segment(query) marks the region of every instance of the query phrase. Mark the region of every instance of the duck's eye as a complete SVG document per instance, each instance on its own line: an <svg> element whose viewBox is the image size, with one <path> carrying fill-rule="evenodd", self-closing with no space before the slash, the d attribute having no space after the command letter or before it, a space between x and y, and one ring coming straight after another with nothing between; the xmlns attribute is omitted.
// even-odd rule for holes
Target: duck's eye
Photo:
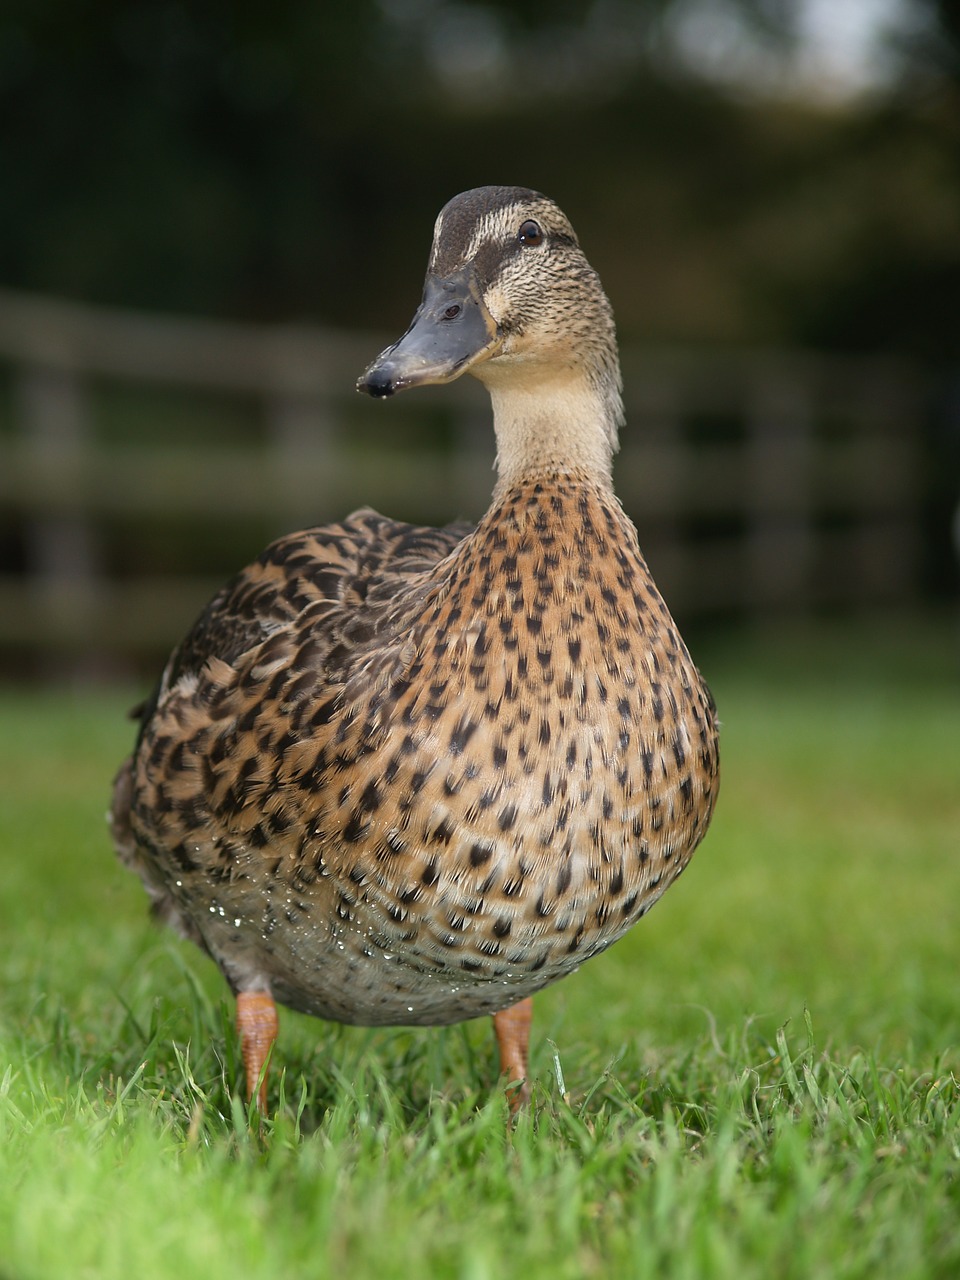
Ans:
<svg viewBox="0 0 960 1280"><path fill-rule="evenodd" d="M526 246L536 246L542 243L544 236L541 226L535 220L526 220L521 226L518 233L518 239L520 243Z"/></svg>

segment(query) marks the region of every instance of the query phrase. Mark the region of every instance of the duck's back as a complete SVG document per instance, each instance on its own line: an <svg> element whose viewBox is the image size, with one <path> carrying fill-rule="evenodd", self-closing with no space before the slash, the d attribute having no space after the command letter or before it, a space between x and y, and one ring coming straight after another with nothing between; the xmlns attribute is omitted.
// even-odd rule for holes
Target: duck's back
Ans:
<svg viewBox="0 0 960 1280"><path fill-rule="evenodd" d="M503 491L476 530L420 530L365 512L337 525L282 539L218 596L171 661L145 722L137 750L119 784L116 823L127 852L165 911L212 953L237 990L263 985L285 1004L344 1022L425 1024L450 1022L503 1008L556 979L621 936L680 873L706 828L718 788L713 704L645 567L633 528L609 490L574 474L529 481Z"/></svg>

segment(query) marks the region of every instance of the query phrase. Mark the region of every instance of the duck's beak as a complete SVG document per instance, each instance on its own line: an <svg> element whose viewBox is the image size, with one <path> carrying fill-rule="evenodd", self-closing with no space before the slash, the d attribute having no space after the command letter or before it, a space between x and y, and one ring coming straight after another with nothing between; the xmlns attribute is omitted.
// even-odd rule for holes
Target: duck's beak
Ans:
<svg viewBox="0 0 960 1280"><path fill-rule="evenodd" d="M450 382L497 349L501 340L498 327L484 304L474 270L468 265L447 278L427 275L422 301L409 329L398 341L383 351L358 380L357 389L376 397L383 397L412 386Z"/></svg>

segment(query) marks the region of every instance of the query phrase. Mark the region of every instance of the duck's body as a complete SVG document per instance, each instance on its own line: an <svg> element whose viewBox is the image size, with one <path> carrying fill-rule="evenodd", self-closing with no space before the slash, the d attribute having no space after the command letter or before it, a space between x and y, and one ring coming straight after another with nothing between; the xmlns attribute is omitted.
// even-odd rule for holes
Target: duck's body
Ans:
<svg viewBox="0 0 960 1280"><path fill-rule="evenodd" d="M589 271L561 213L542 197L515 189L488 188L454 200L438 221L426 300L411 331L367 372L364 389L380 395L417 382L446 380L469 365L490 385L495 407L500 477L491 507L476 529L427 530L393 522L370 511L278 541L218 595L170 662L144 720L137 748L118 778L113 819L119 849L140 873L161 912L214 957L242 1003L282 1004L327 1018L366 1025L437 1025L509 1009L613 943L650 907L685 866L710 821L718 781L713 705L641 557L636 532L613 495L609 466L619 401L615 346L601 359L580 372L569 333L549 360L538 359L548 342L530 345L530 323L491 322L491 311L510 284L502 263L487 282L478 263L502 222L512 243L516 224L550 234L580 269L571 296ZM469 331L444 369L448 325L467 309ZM525 1073L525 1042L517 1059L504 1063ZM263 1055L247 1066L254 1088ZM438 279L439 314L428 293Z"/></svg>

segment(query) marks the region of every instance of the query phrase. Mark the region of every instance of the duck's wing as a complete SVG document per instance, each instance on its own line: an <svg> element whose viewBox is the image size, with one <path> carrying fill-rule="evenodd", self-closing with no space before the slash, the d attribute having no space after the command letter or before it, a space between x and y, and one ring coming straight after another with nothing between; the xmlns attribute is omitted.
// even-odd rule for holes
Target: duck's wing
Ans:
<svg viewBox="0 0 960 1280"><path fill-rule="evenodd" d="M376 629L378 617L415 578L427 572L454 549L471 530L469 524L453 524L440 528L425 527L392 520L367 507L351 514L342 522L314 527L279 538L214 596L169 660L150 698L135 712L144 726L167 691L199 672L213 659L233 666L277 632L289 628L311 609L311 624L328 652L369 637Z"/></svg>
<svg viewBox="0 0 960 1280"><path fill-rule="evenodd" d="M139 872L152 898L155 912L203 947L197 928L181 914L154 865L155 857L145 855L133 830L132 818L137 786L164 766L153 755L159 741L167 753L173 740L205 720L207 713L193 695L199 682L237 679L242 669L251 679L243 694L253 707L271 682L263 674L275 657L284 653L309 654L315 692L341 679L357 646L382 636L386 644L397 601L410 591L469 534L471 526L461 524L435 529L393 521L370 509L360 509L340 523L314 527L278 539L215 595L169 660L150 697L132 713L140 722L136 746L116 775L109 821L120 858Z"/></svg>

